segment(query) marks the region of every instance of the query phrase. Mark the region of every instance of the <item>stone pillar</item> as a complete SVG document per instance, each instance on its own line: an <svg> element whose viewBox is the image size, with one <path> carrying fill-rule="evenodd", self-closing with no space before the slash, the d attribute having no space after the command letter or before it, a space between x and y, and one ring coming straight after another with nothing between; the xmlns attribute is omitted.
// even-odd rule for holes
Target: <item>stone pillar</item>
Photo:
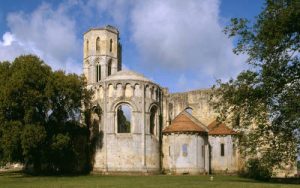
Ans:
<svg viewBox="0 0 300 188"><path fill-rule="evenodd" d="M104 139L103 137L104 143L105 160L105 172L108 172L108 161L107 157L108 159L107 152L107 132L108 128L107 123L107 98L108 100L107 89L108 87L106 83L104 85L104 102L103 109L104 107L103 112L103 123L104 135L103 133Z"/></svg>
<svg viewBox="0 0 300 188"><path fill-rule="evenodd" d="M147 169L146 168L146 134L145 136L146 129L145 131L146 127L146 119L145 115L146 117L145 108L145 97L146 99L145 94L146 94L145 90L145 87L146 86L142 85L143 93L142 112L143 116L142 117L143 126L142 131L142 147L143 155L142 160L143 168Z"/></svg>
<svg viewBox="0 0 300 188"><path fill-rule="evenodd" d="M209 155L210 157L209 145L210 144L206 143L205 148L205 159L204 160L205 164L204 165L206 174L207 173L209 173L210 163L210 159Z"/></svg>

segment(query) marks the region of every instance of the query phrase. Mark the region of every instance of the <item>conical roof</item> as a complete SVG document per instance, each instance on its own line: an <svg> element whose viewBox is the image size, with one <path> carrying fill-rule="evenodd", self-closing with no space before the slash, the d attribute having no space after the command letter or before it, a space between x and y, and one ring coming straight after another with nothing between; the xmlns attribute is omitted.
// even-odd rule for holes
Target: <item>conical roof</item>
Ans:
<svg viewBox="0 0 300 188"><path fill-rule="evenodd" d="M237 134L236 132L228 127L223 123L221 122L219 122L216 120L214 121L208 125L209 132L207 133L210 135L233 135Z"/></svg>
<svg viewBox="0 0 300 188"><path fill-rule="evenodd" d="M203 133L207 132L207 130L205 126L195 118L187 112L183 111L171 122L171 125L170 125L163 130L163 133L167 134L168 133L183 133L187 132L192 133Z"/></svg>

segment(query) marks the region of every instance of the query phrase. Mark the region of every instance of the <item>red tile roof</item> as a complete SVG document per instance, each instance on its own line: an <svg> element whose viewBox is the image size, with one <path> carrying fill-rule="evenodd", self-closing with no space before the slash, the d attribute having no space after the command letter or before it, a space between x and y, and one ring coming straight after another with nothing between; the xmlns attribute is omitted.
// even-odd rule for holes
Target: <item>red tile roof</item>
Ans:
<svg viewBox="0 0 300 188"><path fill-rule="evenodd" d="M200 122L198 120L188 113L184 111L183 110L171 123L171 125L170 125L163 130L163 133L177 133L182 132L197 133L201 133L207 132L207 128Z"/></svg>
<svg viewBox="0 0 300 188"><path fill-rule="evenodd" d="M209 132L207 133L210 135L233 135L237 134L236 132L228 127L223 123L219 122L215 120L216 121L214 121L208 125Z"/></svg>

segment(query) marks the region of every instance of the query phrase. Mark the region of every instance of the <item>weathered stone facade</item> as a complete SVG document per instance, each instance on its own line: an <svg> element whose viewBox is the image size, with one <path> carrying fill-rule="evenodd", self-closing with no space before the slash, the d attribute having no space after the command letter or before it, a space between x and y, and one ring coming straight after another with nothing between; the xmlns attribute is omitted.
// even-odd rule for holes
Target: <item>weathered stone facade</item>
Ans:
<svg viewBox="0 0 300 188"><path fill-rule="evenodd" d="M122 71L121 52L121 46L119 42L119 31L110 25L103 28L91 29L84 34L84 55L83 65L89 88L94 90L93 104L101 113L92 117L98 128L100 139L96 150L94 164L94 171L106 173L122 172L158 173L163 172L180 174L185 173L193 174L206 173L210 171L221 172L236 172L238 168L238 154L234 144L234 134L209 135L208 125L216 119L216 115L209 103L210 90L201 90L182 93L169 93L167 89L162 87L141 75L132 71ZM163 134L163 130L172 125L173 119L186 110L190 108L190 115L184 114L188 120L202 127L200 132L192 132L183 130ZM220 149L222 143L224 148Z"/></svg>

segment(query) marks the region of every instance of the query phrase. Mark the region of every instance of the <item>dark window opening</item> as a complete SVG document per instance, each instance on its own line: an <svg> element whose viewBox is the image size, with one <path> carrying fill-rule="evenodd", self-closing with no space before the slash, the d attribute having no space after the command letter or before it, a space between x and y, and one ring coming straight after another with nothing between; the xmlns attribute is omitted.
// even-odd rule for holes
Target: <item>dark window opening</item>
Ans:
<svg viewBox="0 0 300 188"><path fill-rule="evenodd" d="M96 65L96 82L99 82L101 79L101 65Z"/></svg>
<svg viewBox="0 0 300 188"><path fill-rule="evenodd" d="M109 60L108 65L108 76L112 75L111 74L112 64L111 60Z"/></svg>
<svg viewBox="0 0 300 188"><path fill-rule="evenodd" d="M99 52L100 50L100 39L101 38L97 37L96 42L96 51Z"/></svg>
<svg viewBox="0 0 300 188"><path fill-rule="evenodd" d="M150 134L154 134L155 126L156 128L157 118L157 107L155 106L153 106L150 111Z"/></svg>
<svg viewBox="0 0 300 188"><path fill-rule="evenodd" d="M224 156L225 154L225 150L223 142L221 145L221 156Z"/></svg>
<svg viewBox="0 0 300 188"><path fill-rule="evenodd" d="M112 47L113 43L112 39L110 39L110 52L112 52Z"/></svg>
<svg viewBox="0 0 300 188"><path fill-rule="evenodd" d="M186 112L192 115L193 111L193 109L189 107L185 109L185 113Z"/></svg>

